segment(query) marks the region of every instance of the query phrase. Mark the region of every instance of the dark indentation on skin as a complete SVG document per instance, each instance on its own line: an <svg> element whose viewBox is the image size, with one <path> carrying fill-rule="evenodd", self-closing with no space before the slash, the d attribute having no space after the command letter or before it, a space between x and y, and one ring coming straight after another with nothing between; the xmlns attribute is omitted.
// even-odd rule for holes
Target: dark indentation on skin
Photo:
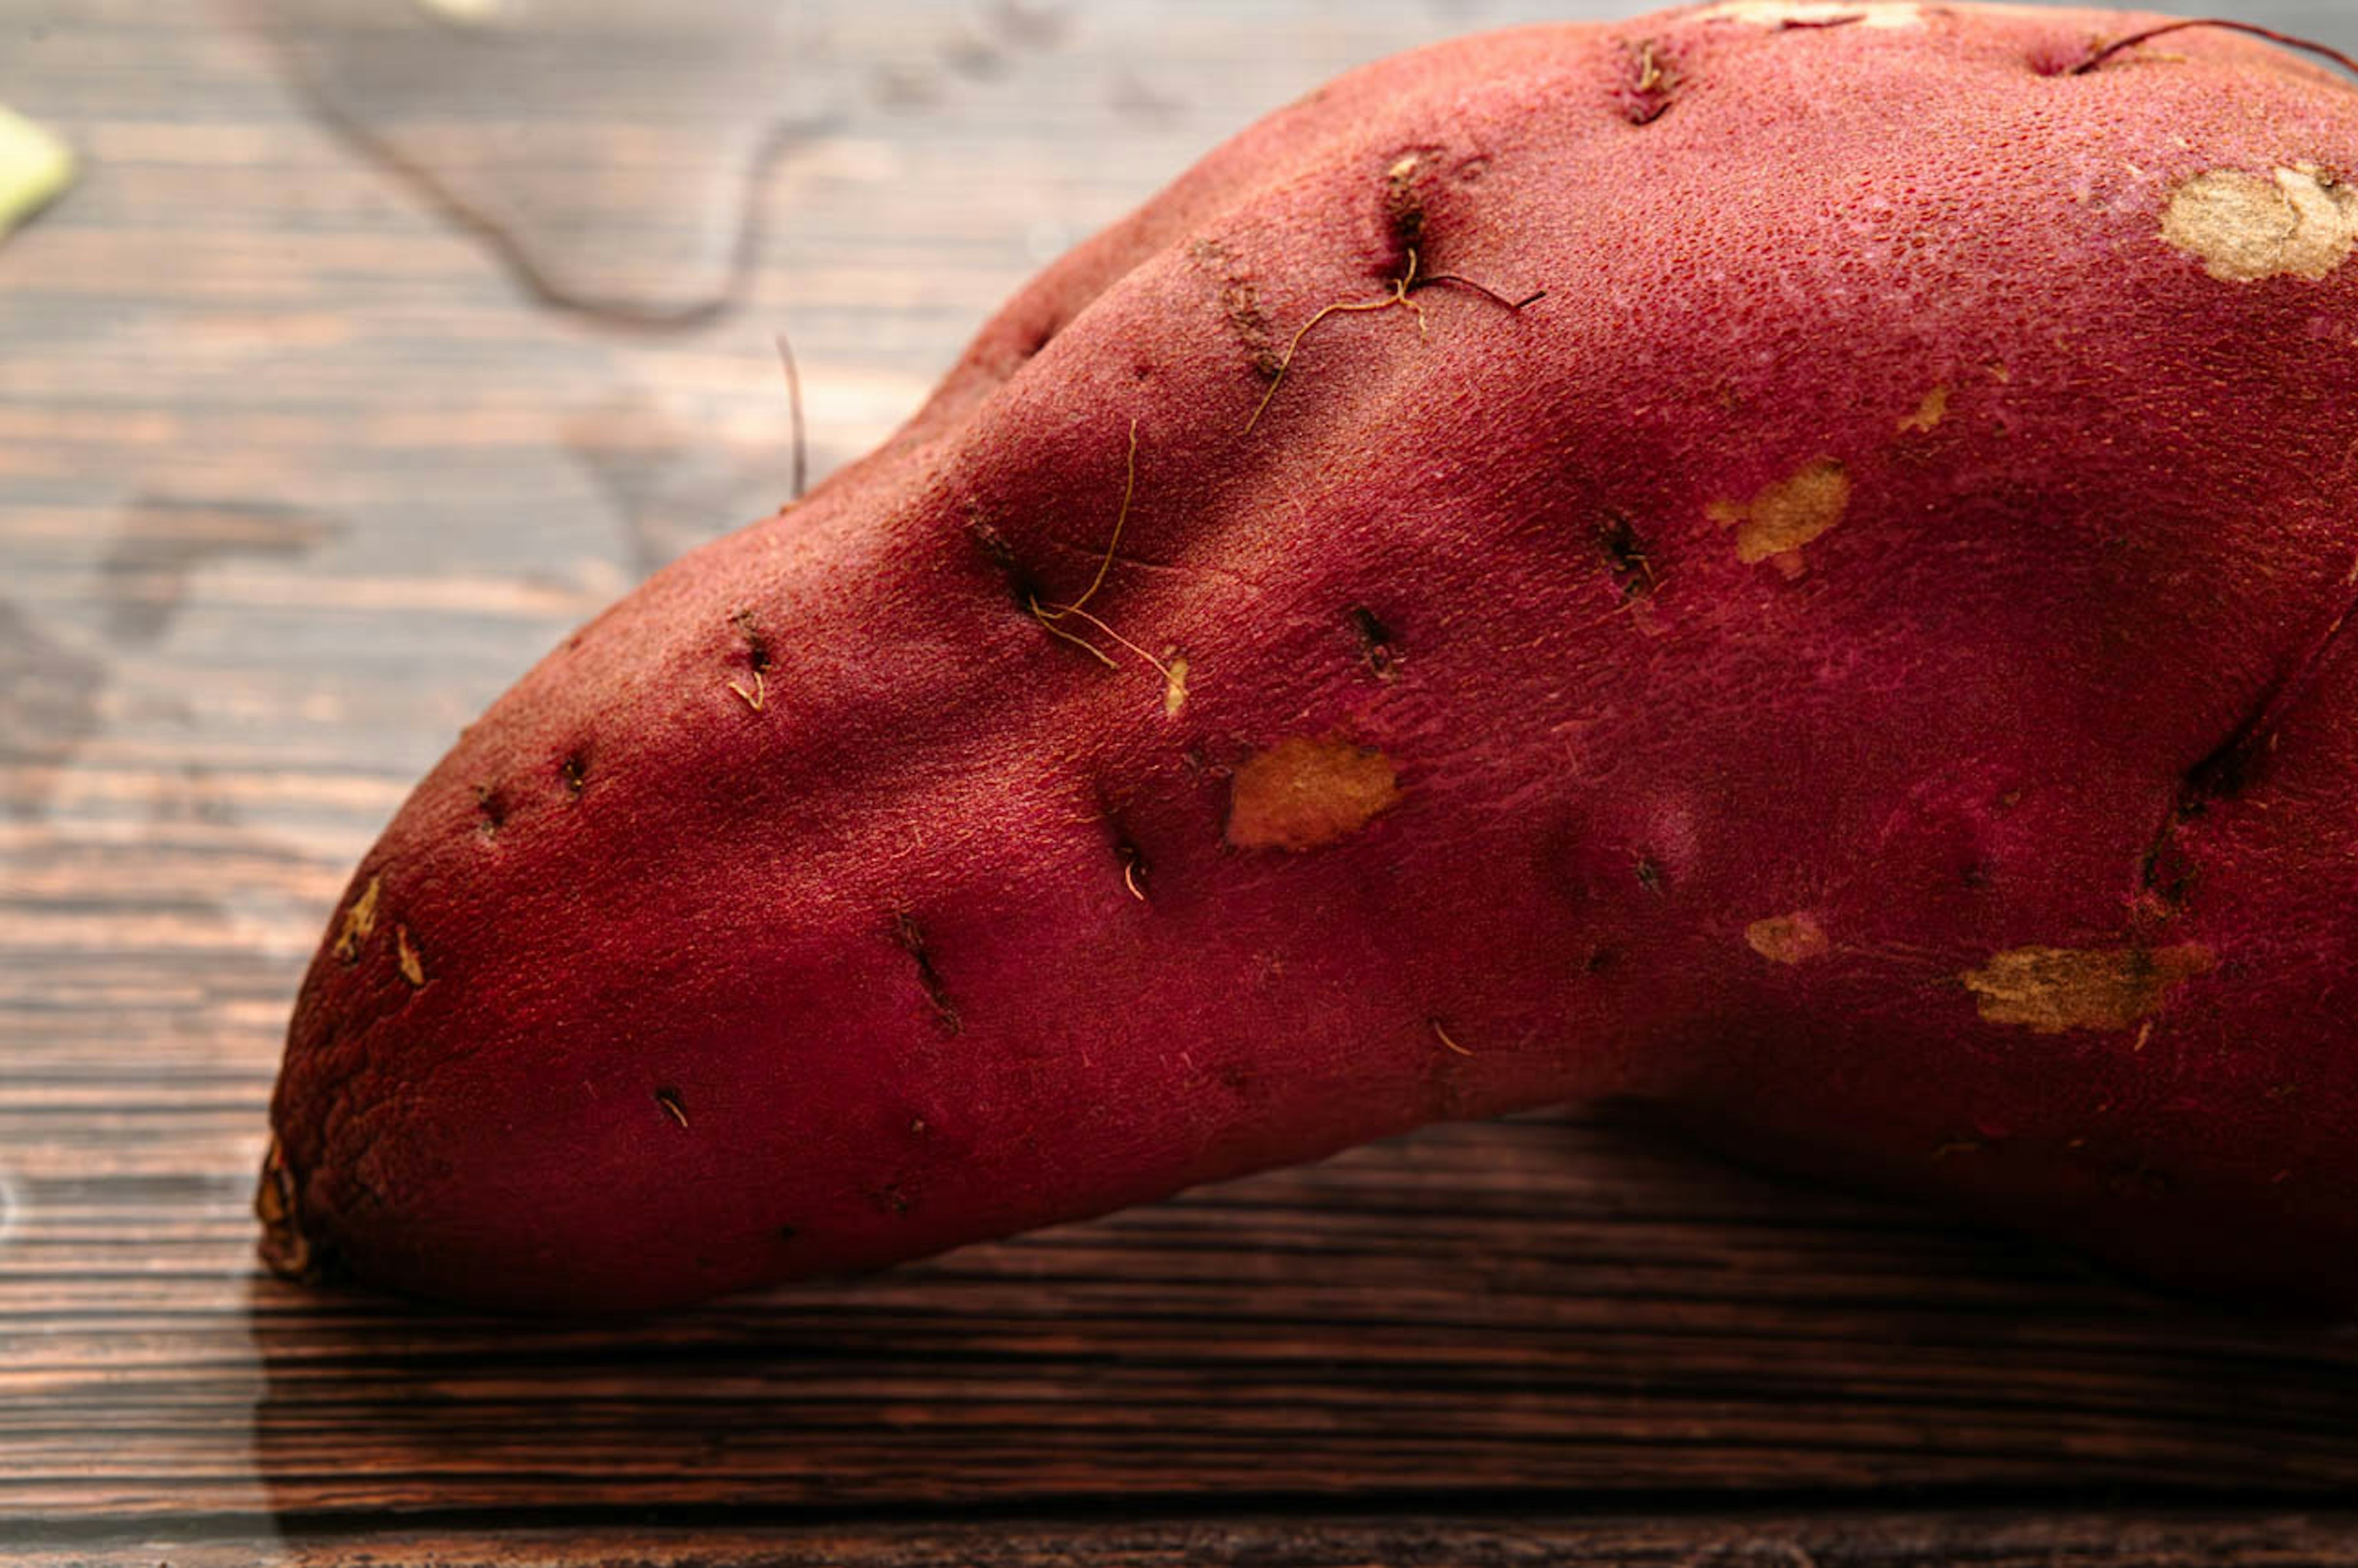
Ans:
<svg viewBox="0 0 2358 1568"><path fill-rule="evenodd" d="M1046 601L1044 598L1044 589L1018 559L1010 543L990 524L978 521L970 524L970 535L986 565L1005 582L1011 603L1026 619L1036 619L1035 606Z"/></svg>
<svg viewBox="0 0 2358 1568"><path fill-rule="evenodd" d="M740 611L731 618L747 644L747 666L752 673L764 674L773 668L773 658L767 640L756 626L750 611Z"/></svg>
<svg viewBox="0 0 2358 1568"><path fill-rule="evenodd" d="M1990 884L1991 877L1989 869L1985 862L1974 861L1963 866L1958 874L1959 881L1966 888L1976 891L1984 890Z"/></svg>
<svg viewBox="0 0 2358 1568"><path fill-rule="evenodd" d="M2183 909L2190 901L2196 880L2196 865L2177 838L2177 832L2190 818L2174 812L2142 856L2138 869L2138 884L2142 892L2169 910Z"/></svg>
<svg viewBox="0 0 2358 1568"><path fill-rule="evenodd" d="M509 806L502 791L497 785L477 784L474 788L477 812L480 817L478 831L486 839L495 838L506 821Z"/></svg>
<svg viewBox="0 0 2358 1568"><path fill-rule="evenodd" d="M898 1216L909 1213L913 1206L913 1198L899 1178L894 1178L873 1189L870 1195L871 1201L879 1210Z"/></svg>
<svg viewBox="0 0 2358 1568"><path fill-rule="evenodd" d="M1151 902L1149 881L1150 867L1137 846L1124 838L1117 838L1114 847L1115 858L1120 870L1125 888L1131 896L1141 903Z"/></svg>
<svg viewBox="0 0 2358 1568"><path fill-rule="evenodd" d="M2188 901L2193 880L2193 863L2178 841L2180 832L2217 806L2238 798L2253 787L2265 770L2287 715L2299 704L2347 631L2358 604L2358 590L2348 591L2273 682L2260 693L2249 712L2180 776L2168 806L2138 864L2138 884L2143 891L2181 909Z"/></svg>
<svg viewBox="0 0 2358 1568"><path fill-rule="evenodd" d="M905 913L896 916L894 933L897 943L914 961L921 989L945 1033L957 1035L963 1027L960 1015L948 998L943 980L936 968L924 933L914 916Z"/></svg>
<svg viewBox="0 0 2358 1568"><path fill-rule="evenodd" d="M1625 602L1652 592L1654 577L1649 546L1628 515L1610 510L1597 523L1595 536L1597 550L1619 587Z"/></svg>
<svg viewBox="0 0 2358 1568"><path fill-rule="evenodd" d="M1624 117L1636 126L1651 124L1670 109L1680 82L1679 75L1659 43L1651 39L1623 41L1627 74L1616 88L1616 101Z"/></svg>
<svg viewBox="0 0 2358 1568"><path fill-rule="evenodd" d="M790 1244L797 1238L800 1233L799 1227L793 1225L779 1225L774 1231L774 1239L783 1244Z"/></svg>
<svg viewBox="0 0 2358 1568"><path fill-rule="evenodd" d="M1385 230L1401 254L1427 245L1427 189L1443 168L1443 150L1435 145L1398 147L1384 157L1382 167Z"/></svg>
<svg viewBox="0 0 2358 1568"><path fill-rule="evenodd" d="M1363 664L1377 679L1389 681L1393 678L1397 669L1398 656L1395 633L1367 606L1355 606L1347 612L1346 619L1357 640Z"/></svg>
<svg viewBox="0 0 2358 1568"><path fill-rule="evenodd" d="M181 499L143 495L130 503L117 522L114 539L98 565L101 591L107 604L106 629L111 637L138 645L158 641L178 614L192 572L207 563L236 557L293 558L307 555L341 532L337 524L296 508L263 501Z"/></svg>
<svg viewBox="0 0 2358 1568"><path fill-rule="evenodd" d="M658 1087L654 1092L654 1099L666 1116L682 1129L687 1128L689 1124L686 1108L679 1090L672 1087Z"/></svg>
<svg viewBox="0 0 2358 1568"><path fill-rule="evenodd" d="M1601 944L1592 947L1584 964L1584 971L1591 975L1600 973L1615 966L1619 960L1619 951L1612 946Z"/></svg>
<svg viewBox="0 0 2358 1568"><path fill-rule="evenodd" d="M568 796L578 801L586 788L588 763L586 751L577 750L568 755L559 762L557 771L561 782Z"/></svg>
<svg viewBox="0 0 2358 1568"><path fill-rule="evenodd" d="M104 664L57 643L26 614L5 600L0 600L0 765L26 770L20 786L6 795L6 810L16 820L29 821L41 815L55 786L57 773L101 728L98 700L108 674Z"/></svg>
<svg viewBox="0 0 2358 1568"><path fill-rule="evenodd" d="M1200 239L1191 247L1190 256L1196 268L1217 286L1220 308L1228 330L1247 353L1255 374L1263 381L1274 381L1284 364L1274 330L1259 299L1256 286L1242 262L1216 239Z"/></svg>
<svg viewBox="0 0 2358 1568"><path fill-rule="evenodd" d="M1022 340L1018 349L1018 358L1022 361L1028 361L1035 357L1052 342L1061 331L1065 323L1061 318L1053 317L1037 324Z"/></svg>
<svg viewBox="0 0 2358 1568"><path fill-rule="evenodd" d="M1666 891L1666 880L1662 869L1650 857L1641 855L1636 860L1634 871L1638 884L1649 892L1660 896Z"/></svg>

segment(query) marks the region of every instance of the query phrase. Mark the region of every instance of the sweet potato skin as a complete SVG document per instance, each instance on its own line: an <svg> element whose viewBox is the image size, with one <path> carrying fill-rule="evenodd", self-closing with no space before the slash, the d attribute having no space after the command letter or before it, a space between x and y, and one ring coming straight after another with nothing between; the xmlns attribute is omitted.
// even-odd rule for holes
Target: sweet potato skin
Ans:
<svg viewBox="0 0 2358 1568"><path fill-rule="evenodd" d="M1255 126L1018 296L901 435L793 508L685 558L569 639L461 737L361 863L307 978L292 1021L262 1203L277 1266L516 1311L641 1312L788 1278L874 1267L1451 1119L1602 1094L1654 1099L1729 1145L2044 1229L2182 1285L2342 1311L2358 1300L2358 1052L2349 995L2358 930L2358 657L2342 629L2358 582L2358 92L2291 55L2216 30L2068 73L2135 13L1744 3L1477 38L1369 67Z"/></svg>

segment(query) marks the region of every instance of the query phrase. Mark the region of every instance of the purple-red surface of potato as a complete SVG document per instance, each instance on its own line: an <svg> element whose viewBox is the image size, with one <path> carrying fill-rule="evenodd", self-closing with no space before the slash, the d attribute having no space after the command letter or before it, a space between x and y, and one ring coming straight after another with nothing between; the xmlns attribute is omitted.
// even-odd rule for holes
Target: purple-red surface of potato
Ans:
<svg viewBox="0 0 2358 1568"><path fill-rule="evenodd" d="M2227 30L2193 28L2071 69L2157 19L2128 13L1739 0L1628 21L1481 36L1362 70L1252 128L1020 294L898 437L796 506L685 558L566 642L460 740L358 868L294 1015L262 1206L278 1265L517 1310L644 1310L798 1275L860 1269L1123 1205L1443 1119L1595 1095L1640 1096L1751 1153L2037 1227L2179 1284L2338 1310L2358 1305L2358 96L2325 66Z"/></svg>

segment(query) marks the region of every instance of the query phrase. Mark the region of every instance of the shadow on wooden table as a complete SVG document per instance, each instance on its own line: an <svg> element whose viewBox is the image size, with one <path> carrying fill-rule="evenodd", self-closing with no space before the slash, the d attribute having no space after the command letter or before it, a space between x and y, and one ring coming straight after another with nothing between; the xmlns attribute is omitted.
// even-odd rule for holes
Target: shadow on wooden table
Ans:
<svg viewBox="0 0 2358 1568"><path fill-rule="evenodd" d="M525 1510L536 1520L755 1508L784 1517L925 1517L928 1509L1274 1506L1295 1500L1379 1511L1579 1498L1598 1505L1703 1494L1827 1499L1893 1488L1963 1500L2176 1499L2212 1493L2326 1498L2358 1484L2358 1342L2235 1317L2104 1281L2055 1253L1885 1205L1749 1175L1586 1113L1454 1127L857 1281L790 1288L637 1325L533 1325L258 1281L250 1311L267 1389L253 1417L253 1460L284 1523L382 1510Z"/></svg>

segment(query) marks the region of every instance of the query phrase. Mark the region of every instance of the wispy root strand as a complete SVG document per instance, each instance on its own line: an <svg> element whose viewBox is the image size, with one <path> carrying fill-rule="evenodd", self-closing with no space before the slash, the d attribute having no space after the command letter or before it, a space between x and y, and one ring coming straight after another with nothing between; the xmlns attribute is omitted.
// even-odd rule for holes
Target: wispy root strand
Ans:
<svg viewBox="0 0 2358 1568"><path fill-rule="evenodd" d="M1421 305L1410 297L1416 291L1429 287L1452 286L1474 292L1509 310L1517 312L1546 297L1545 290L1535 291L1517 299L1510 299L1485 285L1455 274L1430 274L1419 276L1420 257L1414 248L1408 249L1406 268L1399 278L1391 280L1391 293L1377 298L1358 301L1339 301L1324 306L1296 330L1269 385L1243 430L1249 435L1277 394L1307 333L1329 318L1339 314L1377 312L1404 306L1416 312L1420 336L1426 335L1428 322Z"/></svg>

